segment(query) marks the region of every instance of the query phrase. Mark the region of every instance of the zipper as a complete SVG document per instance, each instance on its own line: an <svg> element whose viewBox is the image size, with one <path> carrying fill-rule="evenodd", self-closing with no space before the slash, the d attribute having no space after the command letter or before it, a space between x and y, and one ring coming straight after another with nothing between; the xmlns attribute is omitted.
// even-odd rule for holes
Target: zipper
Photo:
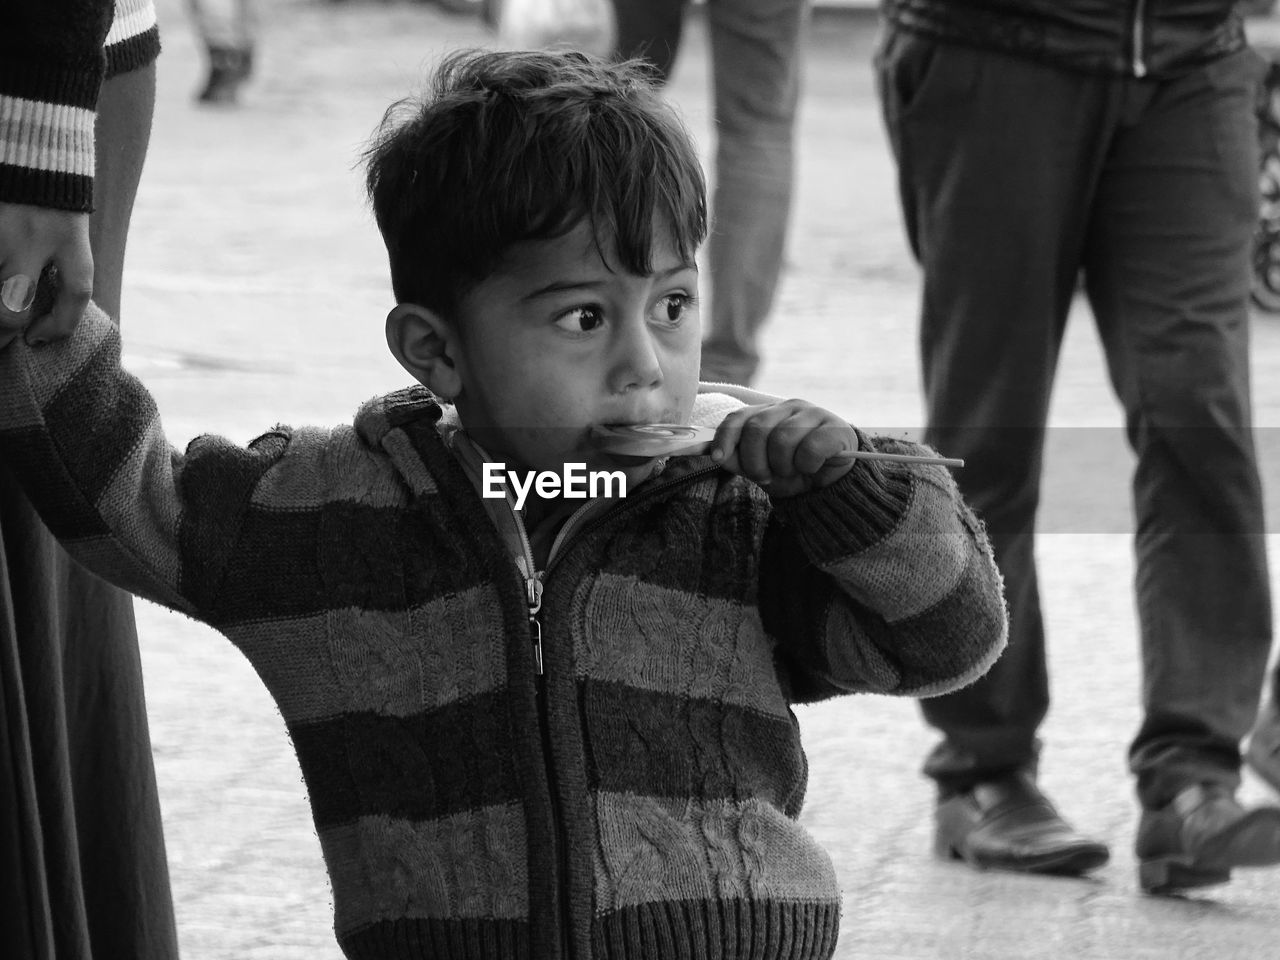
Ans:
<svg viewBox="0 0 1280 960"><path fill-rule="evenodd" d="M555 855L558 869L557 902L559 909L558 937L561 960L571 960L572 951L569 933L571 922L568 906L568 876L567 839L558 798L558 784L553 757L546 674L543 652L542 626L539 616L542 604L543 582L536 570L530 541L518 511L507 501L521 544L521 554L515 558L523 580L534 669L536 706L553 822Z"/></svg>
<svg viewBox="0 0 1280 960"><path fill-rule="evenodd" d="M1137 78L1143 78L1147 72L1147 68L1144 58L1144 19L1146 0L1136 0L1134 7L1132 23L1132 67L1133 75Z"/></svg>
<svg viewBox="0 0 1280 960"><path fill-rule="evenodd" d="M556 891L559 917L558 929L559 953L561 960L572 960L572 951L570 932L572 920L568 904L568 841L558 798L559 785L553 758L549 714L549 702L545 673L540 671L535 678L537 709L551 805L558 879Z"/></svg>
<svg viewBox="0 0 1280 960"><path fill-rule="evenodd" d="M559 881L558 885L560 955L565 960L572 959L571 924L568 902L568 843L558 799L558 780L553 759L546 672L543 651L542 625L539 617L544 587L543 577L548 574L568 543L577 538L578 531L595 529L604 522L639 505L672 488L721 469L713 464L689 472L666 482L660 481L637 498L630 498L613 509L592 513L589 502L571 515L558 532L548 553L547 569L542 576L537 573L530 540L519 514L507 500L520 540L522 553L516 558L518 570L523 580L534 666L536 703L550 796Z"/></svg>
<svg viewBox="0 0 1280 960"><path fill-rule="evenodd" d="M534 670L536 677L543 677L545 673L542 642L542 628L538 615L541 609L543 584L533 567L532 552L527 536L517 515L517 524L523 543L524 554L518 560L518 565L524 584L528 618L529 635L532 647Z"/></svg>

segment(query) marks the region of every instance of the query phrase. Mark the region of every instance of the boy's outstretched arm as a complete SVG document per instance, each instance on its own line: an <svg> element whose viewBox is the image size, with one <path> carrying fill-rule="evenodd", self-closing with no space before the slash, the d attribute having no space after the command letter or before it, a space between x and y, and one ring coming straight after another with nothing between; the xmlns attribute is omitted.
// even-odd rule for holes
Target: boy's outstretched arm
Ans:
<svg viewBox="0 0 1280 960"><path fill-rule="evenodd" d="M830 460L843 446L910 454L933 454L922 445L888 438L870 438L830 414L797 400L763 409L746 408L733 416L718 439L734 452L720 458L727 467L765 484L774 506L762 549L759 596L764 627L779 640L778 663L792 700L809 701L853 691L871 691L921 697L939 694L973 682L990 668L1007 641L1007 619L1001 580L983 527L965 503L945 466Z"/></svg>
<svg viewBox="0 0 1280 960"><path fill-rule="evenodd" d="M256 484L283 455L285 440L270 434L244 449L218 438L199 437L183 455L165 440L154 400L139 381L120 367L120 337L116 324L91 302L71 337L32 347L22 335L0 349L0 460L13 471L46 525L76 559L99 576L131 592L190 615L208 619L222 570L228 564Z"/></svg>

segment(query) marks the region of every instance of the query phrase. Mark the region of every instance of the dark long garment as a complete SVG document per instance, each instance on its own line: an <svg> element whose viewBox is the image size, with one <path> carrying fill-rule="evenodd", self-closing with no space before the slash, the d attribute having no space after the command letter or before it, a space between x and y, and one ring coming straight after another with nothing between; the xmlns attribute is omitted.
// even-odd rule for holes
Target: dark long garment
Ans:
<svg viewBox="0 0 1280 960"><path fill-rule="evenodd" d="M1238 744L1254 719L1272 634L1261 494L1252 437L1248 366L1249 249L1258 209L1257 147L1253 100L1261 64L1250 50L1230 54L1173 79L1147 80L1066 70L1010 54L939 42L891 27L876 61L886 124L899 165L901 199L911 244L924 269L921 338L929 443L968 462L956 481L989 528L1006 587L1012 625L1008 650L984 680L962 691L924 702L925 718L945 735L925 766L946 792L1035 760L1038 729L1050 702L1033 542L1047 411L1065 321L1081 269L1137 463L1134 475L1136 590L1143 668L1143 722L1129 753L1142 804L1158 807L1189 781L1238 783Z"/></svg>
<svg viewBox="0 0 1280 960"><path fill-rule="evenodd" d="M168 960L177 956L177 944L131 598L81 570L53 541L9 476L0 466L0 756L0 954L24 960ZM95 268L94 299L118 317L121 273L128 222L148 142L155 89L154 65L107 80L99 100L95 189L97 207L90 222Z"/></svg>

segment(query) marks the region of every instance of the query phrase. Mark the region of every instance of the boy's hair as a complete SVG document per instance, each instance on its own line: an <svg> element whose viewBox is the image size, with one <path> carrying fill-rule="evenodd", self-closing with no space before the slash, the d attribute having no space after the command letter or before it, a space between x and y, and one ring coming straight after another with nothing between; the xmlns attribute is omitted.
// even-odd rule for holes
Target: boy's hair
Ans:
<svg viewBox="0 0 1280 960"><path fill-rule="evenodd" d="M707 231L705 182L691 137L674 110L665 103L642 62L608 63L579 53L458 51L444 59L425 98L402 100L389 108L365 155L367 189L390 259L393 290L398 302L416 303L452 318L464 293L496 270L508 249L517 242L562 236L586 218L592 225L601 256L615 269L608 252L612 243L621 267L640 276L651 272L653 226L669 228L680 258L690 264Z"/></svg>

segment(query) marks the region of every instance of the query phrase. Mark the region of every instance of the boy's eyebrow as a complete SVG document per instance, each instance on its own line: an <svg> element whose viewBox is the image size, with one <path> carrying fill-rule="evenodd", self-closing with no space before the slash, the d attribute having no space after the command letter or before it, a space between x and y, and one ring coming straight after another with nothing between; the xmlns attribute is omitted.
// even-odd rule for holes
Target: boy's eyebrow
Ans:
<svg viewBox="0 0 1280 960"><path fill-rule="evenodd" d="M600 286L607 282L604 278L586 280L570 280L554 281L525 295L521 299L526 301L550 294L582 289L588 289ZM666 270L654 275L657 280L661 281L684 271L697 269L696 263L691 261L680 263Z"/></svg>

